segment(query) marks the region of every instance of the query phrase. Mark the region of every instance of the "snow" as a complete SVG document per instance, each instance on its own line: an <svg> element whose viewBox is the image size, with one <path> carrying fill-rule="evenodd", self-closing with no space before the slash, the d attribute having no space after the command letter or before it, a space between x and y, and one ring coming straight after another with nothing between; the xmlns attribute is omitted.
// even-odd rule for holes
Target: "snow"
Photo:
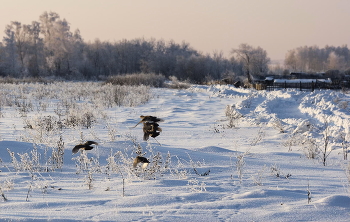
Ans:
<svg viewBox="0 0 350 222"><path fill-rule="evenodd" d="M293 134L300 133L304 133L308 131L310 131L311 127L311 123L307 120L303 120L302 122L298 124L297 128L293 131Z"/></svg>
<svg viewBox="0 0 350 222"><path fill-rule="evenodd" d="M0 111L0 191L7 200L0 196L0 220L43 221L51 220L68 221L348 221L350 216L349 173L349 161L344 159L344 151L342 144L349 145L349 95L338 91L323 90L311 92L301 92L296 90L262 91L238 88L228 85L199 86L194 84L190 89L152 89L153 97L148 103L134 107L117 106L93 109L95 115L100 117L91 128L73 127L47 134L25 127L29 121L57 113L58 104L64 96L62 92L55 92L62 98L45 98L39 105L38 98L31 98L31 92L24 92L33 102L34 108L26 113L9 105L2 105ZM159 125L163 130L158 138L143 142L142 125L132 128L140 119L139 115L153 115L166 120ZM64 163L61 169L45 172L45 155L50 156L52 148L56 147L60 135L64 140ZM151 162L146 169L152 169L157 155L163 159L156 173L145 172L139 167L136 171L132 169L132 162L135 155L135 144L139 144L144 154ZM40 166L34 170L16 169L7 148L14 153L20 166L24 167L24 153L32 157L35 150L41 155ZM93 140L100 144L92 150L73 155L70 150L82 139ZM322 161L320 149L314 159L307 158L311 147L324 147L324 134L330 137L325 167ZM227 126L230 118L224 114L228 107L243 117L232 119L231 127ZM79 170L79 155L93 160L86 169ZM113 156L117 170L106 174L107 159ZM82 97L70 99L86 107L90 107ZM93 176L91 189L86 185L89 173ZM33 86L32 90L38 90L39 86ZM52 86L46 86L53 90L57 89ZM47 109L42 109L44 102Z"/></svg>

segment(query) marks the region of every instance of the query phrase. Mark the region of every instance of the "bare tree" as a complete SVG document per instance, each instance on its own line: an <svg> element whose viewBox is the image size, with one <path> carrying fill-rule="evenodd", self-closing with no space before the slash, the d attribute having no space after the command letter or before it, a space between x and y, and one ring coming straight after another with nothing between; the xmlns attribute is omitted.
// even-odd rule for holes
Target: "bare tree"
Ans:
<svg viewBox="0 0 350 222"><path fill-rule="evenodd" d="M8 74L12 74L15 78L20 66L20 64L16 50L16 43L14 31L7 27L5 30L5 35L3 39L4 49L3 51L5 55L3 59L3 63L4 69L7 73Z"/></svg>
<svg viewBox="0 0 350 222"><path fill-rule="evenodd" d="M296 51L294 50L289 50L286 54L284 62L285 66L292 71L297 71L297 62Z"/></svg>
<svg viewBox="0 0 350 222"><path fill-rule="evenodd" d="M19 62L18 65L21 73L24 73L26 70L26 64L25 64L27 56L30 46L30 25L23 25L19 22L15 21L12 21L8 26L7 24L5 31L6 37L4 37L5 43L7 46L9 50L9 58L13 61L10 63L14 63L15 59L14 56L16 53ZM14 71L14 64L12 64L12 71Z"/></svg>
<svg viewBox="0 0 350 222"><path fill-rule="evenodd" d="M262 49L261 47L257 47L255 50L254 56L253 59L253 65L252 70L253 68L253 74L258 75L263 75L267 73L268 73L268 64L270 63L270 59L271 58L267 57L267 53L266 50Z"/></svg>
<svg viewBox="0 0 350 222"><path fill-rule="evenodd" d="M249 83L253 83L253 75L260 75L268 72L268 63L270 62L270 58L267 57L267 54L265 50L264 50L260 47L255 48L245 43L240 45L238 49L232 49L231 53L235 55L239 61L243 64L243 69L247 78Z"/></svg>
<svg viewBox="0 0 350 222"><path fill-rule="evenodd" d="M30 29L30 25L23 25L19 22L15 21L12 21L10 25L7 26L7 29L13 31L15 39L16 49L18 56L18 57L20 60L21 67L21 71L23 72L25 68L25 60L27 53L29 49L29 39Z"/></svg>

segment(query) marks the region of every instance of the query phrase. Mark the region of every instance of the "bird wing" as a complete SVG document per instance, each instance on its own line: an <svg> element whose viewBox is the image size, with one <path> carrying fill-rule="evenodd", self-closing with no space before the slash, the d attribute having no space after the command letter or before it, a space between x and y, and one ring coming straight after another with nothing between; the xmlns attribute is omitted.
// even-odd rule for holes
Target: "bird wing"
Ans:
<svg viewBox="0 0 350 222"><path fill-rule="evenodd" d="M148 116L148 118L144 118L143 121L154 122L163 122L164 120L160 118L153 116Z"/></svg>
<svg viewBox="0 0 350 222"><path fill-rule="evenodd" d="M93 141L88 141L84 144L87 145L92 145L93 144L98 145L98 143Z"/></svg>
<svg viewBox="0 0 350 222"><path fill-rule="evenodd" d="M85 145L77 145L72 149L72 153L74 154L77 153L80 149L85 147Z"/></svg>
<svg viewBox="0 0 350 222"><path fill-rule="evenodd" d="M140 156L136 157L138 158L139 162L144 163L150 163L148 159L144 157Z"/></svg>
<svg viewBox="0 0 350 222"><path fill-rule="evenodd" d="M160 135L160 133L158 132L153 132L149 135L154 138Z"/></svg>
<svg viewBox="0 0 350 222"><path fill-rule="evenodd" d="M85 146L84 149L87 150L91 150L95 147L91 146Z"/></svg>
<svg viewBox="0 0 350 222"><path fill-rule="evenodd" d="M160 118L155 118L157 119L153 122L164 122L164 120Z"/></svg>

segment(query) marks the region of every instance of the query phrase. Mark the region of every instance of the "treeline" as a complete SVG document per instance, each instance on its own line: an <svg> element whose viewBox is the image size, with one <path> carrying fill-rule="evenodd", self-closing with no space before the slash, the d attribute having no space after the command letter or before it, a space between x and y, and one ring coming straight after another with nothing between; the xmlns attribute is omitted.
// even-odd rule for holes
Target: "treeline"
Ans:
<svg viewBox="0 0 350 222"><path fill-rule="evenodd" d="M84 42L79 30L71 32L69 24L65 19L61 19L57 13L51 12L44 12L38 20L29 25L25 25L18 22L12 22L5 28L5 36L0 44L0 76L7 76L19 78L28 77L46 77L51 76L64 79L97 79L115 75L135 73L152 73L161 74L166 77L174 76L181 80L188 80L197 83L212 79L219 79L226 75L235 73L239 76L242 72L242 66L238 61L225 59L222 53L218 52L211 55L204 55L194 49L185 41L180 44L170 41L152 39L148 40L142 38L130 40L123 40L116 42L103 42L97 39L93 42Z"/></svg>
<svg viewBox="0 0 350 222"><path fill-rule="evenodd" d="M38 21L34 21L28 25L15 21L6 26L4 39L0 44L0 77L7 77L22 78L27 77L41 78L52 77L67 80L88 80L105 79L111 76L139 73L151 73L163 75L167 78L172 76L180 80L187 80L194 83L201 83L213 80L228 79L232 81L246 81L250 83L262 76L284 74L295 71L302 72L321 72L329 69L346 70L350 67L350 56L348 46L336 47L327 46L324 50L317 47L301 47L287 52L284 66L274 67L269 66L270 60L265 50L259 47L253 47L247 44L242 44L236 49L231 49L232 57L228 59L224 57L222 52L215 52L211 54L204 54L194 49L186 42L179 43L168 41L142 38L112 42L104 42L97 39L92 42L85 42L79 30L70 31L69 23L54 12L45 12L40 16Z"/></svg>
<svg viewBox="0 0 350 222"><path fill-rule="evenodd" d="M286 53L285 60L285 65L288 70L295 72L324 72L328 70L337 70L341 72L350 74L350 51L346 44L340 47L326 46L324 48L320 48L317 46L310 46L299 47L295 49L290 50Z"/></svg>

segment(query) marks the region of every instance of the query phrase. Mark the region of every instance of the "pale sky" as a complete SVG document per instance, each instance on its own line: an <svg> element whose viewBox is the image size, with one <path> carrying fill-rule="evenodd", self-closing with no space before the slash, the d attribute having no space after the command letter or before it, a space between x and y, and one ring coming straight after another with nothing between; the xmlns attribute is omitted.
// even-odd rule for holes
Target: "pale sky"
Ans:
<svg viewBox="0 0 350 222"><path fill-rule="evenodd" d="M271 60L284 59L286 51L301 46L311 46L316 45L322 48L326 45L341 46L345 44L350 48L350 0L0 0L0 40L2 41L5 26L12 21L18 21L24 24L29 24L33 21L39 21L39 16L45 11L58 13L61 19L65 18L70 24L72 33L77 27L85 41L94 41L97 37L102 41L118 41L124 39L144 38L149 39L153 37L158 40L162 39L166 41L173 40L178 43L186 41L195 49L205 54L217 51L222 51L226 57L230 56L230 52L233 48L237 48L242 43L246 43L255 47L259 46L266 50Z"/></svg>

